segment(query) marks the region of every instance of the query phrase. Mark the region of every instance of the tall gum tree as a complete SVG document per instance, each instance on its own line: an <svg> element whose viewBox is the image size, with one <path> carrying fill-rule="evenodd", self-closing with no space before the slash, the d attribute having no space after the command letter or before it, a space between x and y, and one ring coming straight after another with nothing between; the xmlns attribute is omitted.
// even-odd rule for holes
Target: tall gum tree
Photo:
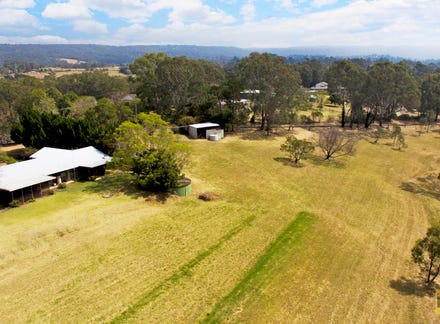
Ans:
<svg viewBox="0 0 440 324"><path fill-rule="evenodd" d="M238 64L237 69L238 76L242 84L250 95L254 106L255 111L261 115L261 130L265 130L269 133L271 130L277 114L284 115L284 111L290 106L300 87L301 80L299 75L292 65L287 63L283 58L265 53L261 54L257 53L252 53L247 57L243 58Z"/></svg>
<svg viewBox="0 0 440 324"><path fill-rule="evenodd" d="M440 113L440 72L435 72L437 73L428 74L423 77L421 83L421 102L420 111L423 115L427 115L431 112L433 113L436 121L438 121L438 117Z"/></svg>
<svg viewBox="0 0 440 324"><path fill-rule="evenodd" d="M410 75L405 65L400 63L394 64L390 62L379 62L372 66L368 74L365 91L367 97L366 102L367 112L365 122L365 127L368 128L376 119L381 127L384 121L390 121L398 108L403 107L410 109L415 109L419 107L420 103L420 91L417 83L414 77Z"/></svg>
<svg viewBox="0 0 440 324"><path fill-rule="evenodd" d="M347 114L345 102L350 102L350 127L352 127L355 121L359 121L362 114L363 89L367 78L367 74L365 70L358 65L348 60L340 60L331 65L327 73L328 91L332 94L336 94L341 97L342 104L341 119L341 127L345 127Z"/></svg>

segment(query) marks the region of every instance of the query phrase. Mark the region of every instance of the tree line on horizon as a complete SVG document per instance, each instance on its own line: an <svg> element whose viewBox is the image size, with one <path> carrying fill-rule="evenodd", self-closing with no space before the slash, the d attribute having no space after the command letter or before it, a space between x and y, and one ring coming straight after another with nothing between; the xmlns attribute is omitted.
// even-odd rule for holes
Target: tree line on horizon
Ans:
<svg viewBox="0 0 440 324"><path fill-rule="evenodd" d="M183 126L197 122L210 121L220 123L226 130L233 131L237 126L252 122L258 123L259 129L269 132L279 124L294 124L311 121L300 119L299 111L310 109L308 87L322 81L328 81L330 100L342 107L340 122L341 127L369 127L374 123L381 125L396 117L396 112L403 107L409 111L418 112L420 120L437 121L440 110L440 70L432 70L431 66L403 62L395 63L384 61L371 64L361 59L335 61L329 66L315 59L293 64L284 58L266 53L253 53L225 67L202 59L195 60L184 57L173 57L163 53L148 53L135 60L129 67L133 75L125 78L110 76L102 71L93 71L56 78L52 76L40 80L18 74L8 79L0 79L0 132L3 143L12 133L12 139L32 146L55 145L73 148L86 143L97 146L108 152L112 151L111 138L114 131L123 121L134 121L140 112L155 112L172 125ZM136 94L135 98L124 99L128 94ZM247 99L248 103L243 105L243 99Z"/></svg>

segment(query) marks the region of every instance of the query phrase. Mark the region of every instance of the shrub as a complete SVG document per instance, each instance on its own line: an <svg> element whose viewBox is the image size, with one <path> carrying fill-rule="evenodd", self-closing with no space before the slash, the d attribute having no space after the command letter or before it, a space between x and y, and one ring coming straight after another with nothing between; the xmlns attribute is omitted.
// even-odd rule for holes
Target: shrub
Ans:
<svg viewBox="0 0 440 324"><path fill-rule="evenodd" d="M139 154L134 159L134 166L133 171L137 176L137 184L143 189L155 192L163 192L175 187L176 187L180 176L181 169L178 164L174 155L170 151L152 148Z"/></svg>
<svg viewBox="0 0 440 324"><path fill-rule="evenodd" d="M287 137L285 143L281 145L280 149L288 153L289 157L290 160L297 164L306 154L313 151L314 147L312 143L305 140L301 140L296 138L296 137L292 135Z"/></svg>
<svg viewBox="0 0 440 324"><path fill-rule="evenodd" d="M209 192L205 192L201 194L200 194L198 198L201 200L206 201L210 201L218 199L218 195L214 194L216 193Z"/></svg>
<svg viewBox="0 0 440 324"><path fill-rule="evenodd" d="M60 189L66 189L67 187L65 183L61 183L59 184L58 184L57 188Z"/></svg>
<svg viewBox="0 0 440 324"><path fill-rule="evenodd" d="M14 208L19 207L21 203L19 200L15 199L13 200L9 203L9 207Z"/></svg>
<svg viewBox="0 0 440 324"><path fill-rule="evenodd" d="M11 164L16 162L16 160L12 157L9 156L6 152L2 151L0 151L0 162L3 162L7 164Z"/></svg>

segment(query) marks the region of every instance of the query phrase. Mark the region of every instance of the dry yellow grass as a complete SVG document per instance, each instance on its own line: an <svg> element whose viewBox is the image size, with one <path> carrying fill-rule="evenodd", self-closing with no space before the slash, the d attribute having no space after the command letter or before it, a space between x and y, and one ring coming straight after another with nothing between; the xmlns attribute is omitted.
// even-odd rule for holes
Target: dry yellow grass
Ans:
<svg viewBox="0 0 440 324"><path fill-rule="evenodd" d="M46 68L44 72L34 72L36 71L24 73L25 75L41 79L52 74L54 74L56 78L66 75L78 74L83 73L89 71L83 68L66 68L50 67ZM111 76L127 77L126 75L119 72L119 67L116 66L112 67L94 68L93 71L101 70L107 72Z"/></svg>
<svg viewBox="0 0 440 324"><path fill-rule="evenodd" d="M196 322L201 320L247 276L287 226L304 210L316 215L317 219L297 245L279 251L279 262L268 262L266 273L257 290L245 290L235 306L219 310L218 315L223 321L242 322L385 322L396 323L435 322L434 298L424 293L417 280L417 268L410 262L410 250L416 239L423 236L430 221L439 215L440 199L423 180L427 175L438 172L440 142L438 132L420 136L406 128L408 148L401 151L393 150L386 139L375 145L361 140L356 155L327 163L318 158L304 161L304 168L295 168L284 164L279 146L284 140L283 136L252 141L230 136L221 142L191 141L194 151L193 161L185 174L193 179L194 196L170 200L164 204L121 193L110 198L103 198L98 184L82 183L72 185L68 190L16 209L0 212L0 322L104 322L116 319L125 311L133 310L124 320L135 322ZM206 202L197 199L197 193L211 191L220 196L218 200Z"/></svg>

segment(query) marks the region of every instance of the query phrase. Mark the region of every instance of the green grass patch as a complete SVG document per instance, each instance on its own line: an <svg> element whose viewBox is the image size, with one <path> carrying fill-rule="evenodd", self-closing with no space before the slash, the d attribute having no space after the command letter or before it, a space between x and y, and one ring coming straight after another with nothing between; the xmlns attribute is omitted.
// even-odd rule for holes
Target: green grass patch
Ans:
<svg viewBox="0 0 440 324"><path fill-rule="evenodd" d="M295 219L290 223L268 247L264 253L259 258L253 267L248 271L244 277L235 287L231 292L218 302L202 322L205 323L213 323L222 322L222 319L228 316L233 308L245 298L252 298L252 296L257 295L261 288L263 288L273 276L278 268L285 263L285 258L292 250L296 246L302 241L308 230L318 218L313 214L304 211L299 213Z"/></svg>
<svg viewBox="0 0 440 324"><path fill-rule="evenodd" d="M205 259L218 249L225 243L240 232L246 227L251 225L251 223L255 220L255 216L251 216L247 218L221 238L218 242L199 254L181 267L177 271L140 297L140 298L127 309L111 321L111 323L125 323L128 319L132 317L143 307L154 300L182 278L192 276L192 269L201 263Z"/></svg>

